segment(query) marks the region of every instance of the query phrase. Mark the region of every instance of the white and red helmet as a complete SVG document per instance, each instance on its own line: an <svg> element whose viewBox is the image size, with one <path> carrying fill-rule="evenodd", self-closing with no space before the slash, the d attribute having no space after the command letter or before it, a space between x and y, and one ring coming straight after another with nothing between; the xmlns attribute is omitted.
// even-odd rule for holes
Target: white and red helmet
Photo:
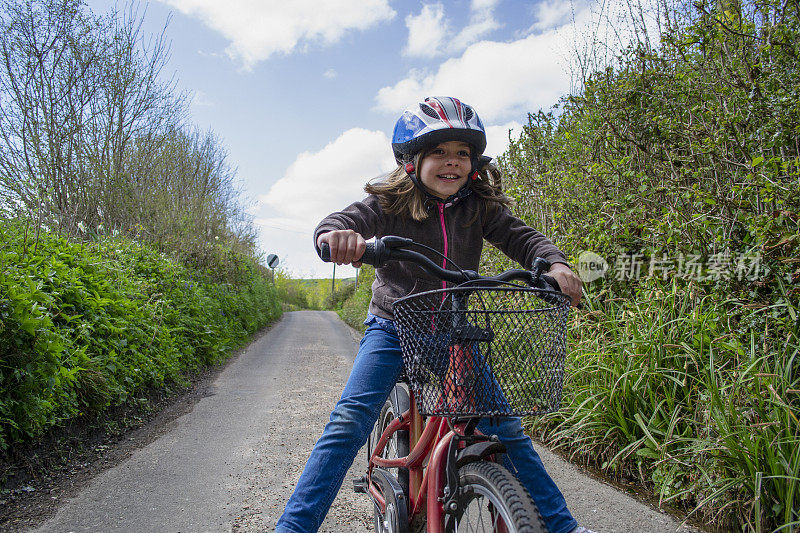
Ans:
<svg viewBox="0 0 800 533"><path fill-rule="evenodd" d="M472 159L476 162L486 148L486 136L484 127L474 108L453 97L427 97L424 101L416 104L406 110L395 125L392 141L392 146L396 161L400 164L409 164L417 153L446 141L461 141L467 143L473 147Z"/></svg>

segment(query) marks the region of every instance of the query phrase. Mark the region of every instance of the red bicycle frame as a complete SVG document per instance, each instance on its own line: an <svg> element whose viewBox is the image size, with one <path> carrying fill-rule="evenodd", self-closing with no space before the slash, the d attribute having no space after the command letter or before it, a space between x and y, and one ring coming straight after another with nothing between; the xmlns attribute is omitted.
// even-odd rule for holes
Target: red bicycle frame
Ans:
<svg viewBox="0 0 800 533"><path fill-rule="evenodd" d="M386 507L386 503L381 492L372 481L372 471L375 466L386 468L407 468L409 472L409 516L412 518L422 512L424 506L427 512L428 532L441 533L444 515L443 503L440 499L446 465L446 456L449 444L455 433L449 429L446 417L430 417L427 422L421 435L412 428L422 426L422 417L418 412L411 392L411 408L402 415L391 422L382 435L371 455L367 475L369 493L384 514ZM380 457L388 441L395 432L403 430L409 431L409 437L413 448L407 457L389 459ZM430 455L426 468L422 465Z"/></svg>
<svg viewBox="0 0 800 533"><path fill-rule="evenodd" d="M447 453L452 439L457 435L464 436L466 423L449 424L447 417L435 416L429 417L422 430L423 418L417 409L413 392L409 390L410 409L394 420L387 426L371 454L367 473L368 491L380 509L381 513L385 513L387 503L380 490L372 481L372 471L375 466L386 468L407 468L409 472L409 521L426 509L428 532L443 533L444 509L442 494L445 485L447 462ZM399 458L386 458L380 457L394 432L408 430L410 444L412 448L408 456ZM462 406L466 400L460 383L453 378L456 374L448 372L449 377L445 386L446 394L440 399L440 403ZM465 369L472 370L470 350L458 345L450 347L450 369L458 369L463 373Z"/></svg>

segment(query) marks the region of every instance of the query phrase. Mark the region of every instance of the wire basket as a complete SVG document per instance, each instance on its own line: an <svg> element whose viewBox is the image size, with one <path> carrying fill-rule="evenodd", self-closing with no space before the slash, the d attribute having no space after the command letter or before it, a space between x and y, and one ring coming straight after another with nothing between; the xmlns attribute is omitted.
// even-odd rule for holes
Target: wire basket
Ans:
<svg viewBox="0 0 800 533"><path fill-rule="evenodd" d="M393 311L402 349L405 370L420 412L427 416L518 416L547 413L559 409L563 383L563 367L566 351L566 323L569 311L568 298L561 294L545 293L537 289L512 286L486 287L463 286L415 294L395 301Z"/></svg>

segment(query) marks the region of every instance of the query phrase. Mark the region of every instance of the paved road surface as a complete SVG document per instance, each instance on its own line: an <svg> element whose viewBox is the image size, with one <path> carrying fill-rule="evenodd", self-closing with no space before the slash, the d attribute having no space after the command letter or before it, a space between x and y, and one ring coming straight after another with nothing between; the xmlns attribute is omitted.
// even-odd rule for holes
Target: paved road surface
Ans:
<svg viewBox="0 0 800 533"><path fill-rule="evenodd" d="M289 313L266 334L260 337L218 376L211 395L202 399L157 440L135 452L129 459L96 477L81 493L61 506L57 514L34 531L41 532L235 532L271 531L316 439L340 393L357 347L356 335L331 312L302 311ZM550 453L542 452L543 460L566 496L573 514L584 525L601 532L663 532L686 531L676 521L587 476ZM351 479L364 471L364 458L361 452L321 530L328 532L367 532L371 526L371 504L361 495L352 494Z"/></svg>

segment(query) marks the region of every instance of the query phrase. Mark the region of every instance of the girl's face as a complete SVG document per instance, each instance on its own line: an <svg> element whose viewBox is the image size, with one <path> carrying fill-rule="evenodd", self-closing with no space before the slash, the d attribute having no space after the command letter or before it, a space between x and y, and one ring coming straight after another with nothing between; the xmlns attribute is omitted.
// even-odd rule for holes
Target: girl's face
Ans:
<svg viewBox="0 0 800 533"><path fill-rule="evenodd" d="M471 169L471 148L469 144L459 141L448 141L438 145L421 159L419 164L418 177L430 193L444 200L454 194L466 183Z"/></svg>

